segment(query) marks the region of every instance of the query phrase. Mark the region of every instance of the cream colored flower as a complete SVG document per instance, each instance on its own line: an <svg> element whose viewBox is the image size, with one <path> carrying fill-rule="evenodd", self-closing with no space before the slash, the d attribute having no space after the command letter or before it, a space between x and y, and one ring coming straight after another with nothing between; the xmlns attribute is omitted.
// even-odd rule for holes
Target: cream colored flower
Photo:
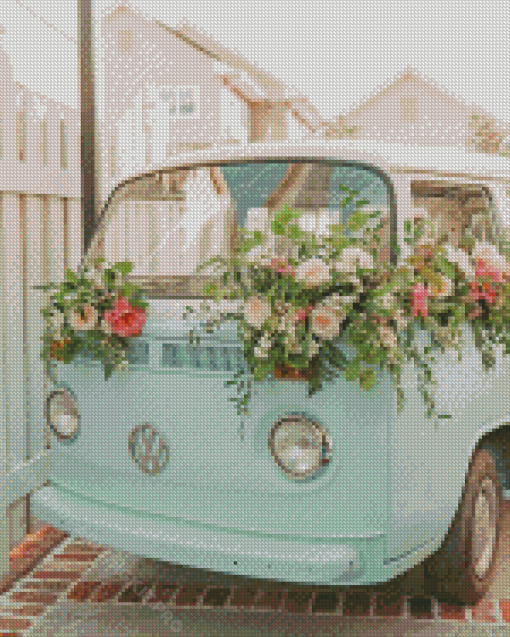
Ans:
<svg viewBox="0 0 510 637"><path fill-rule="evenodd" d="M272 345L273 340L272 342L271 334L268 332L264 332L259 344L262 349L270 349Z"/></svg>
<svg viewBox="0 0 510 637"><path fill-rule="evenodd" d="M245 303L244 312L247 322L254 327L261 329L262 325L271 315L271 307L268 301L252 295Z"/></svg>
<svg viewBox="0 0 510 637"><path fill-rule="evenodd" d="M341 295L337 293L334 293L322 299L321 304L332 307L338 309L342 309L353 304L358 298L358 295Z"/></svg>
<svg viewBox="0 0 510 637"><path fill-rule="evenodd" d="M459 343L459 338L461 334L460 330L454 333L453 338L451 335L451 328L448 326L439 326L435 328L435 335L437 339L444 347L449 348L454 346Z"/></svg>
<svg viewBox="0 0 510 637"><path fill-rule="evenodd" d="M267 358L269 354L269 350L259 347L255 347L254 349L254 353L255 357L260 359Z"/></svg>
<svg viewBox="0 0 510 637"><path fill-rule="evenodd" d="M384 325L380 325L378 328L380 339L383 345L383 346L387 347L391 349L396 348L398 344L397 337L393 329Z"/></svg>
<svg viewBox="0 0 510 637"><path fill-rule="evenodd" d="M80 310L71 312L69 320L71 327L75 330L91 330L96 328L98 319L98 314L95 308L90 305L85 305Z"/></svg>
<svg viewBox="0 0 510 637"><path fill-rule="evenodd" d="M288 334L284 340L287 350L291 353L300 353L302 352L302 348L301 343L296 340L295 338L295 334Z"/></svg>
<svg viewBox="0 0 510 637"><path fill-rule="evenodd" d="M397 325L397 329L400 331L404 330L407 326L409 322L410 318L406 316L404 310L400 309L397 309L395 313L394 320L395 320Z"/></svg>
<svg viewBox="0 0 510 637"><path fill-rule="evenodd" d="M453 281L449 278L441 275L439 275L442 282L441 289L438 289L436 286L432 285L430 289L431 295L438 298L444 298L452 295L454 291L454 285Z"/></svg>
<svg viewBox="0 0 510 637"><path fill-rule="evenodd" d="M269 265L273 257L272 256L267 249L264 248L260 245L253 247L248 253L244 255L245 262L250 263L264 265Z"/></svg>
<svg viewBox="0 0 510 637"><path fill-rule="evenodd" d="M372 256L360 248L354 247L344 248L339 259L334 263L334 267L338 272L347 273L355 273L358 266L360 269L374 269L374 265Z"/></svg>
<svg viewBox="0 0 510 637"><path fill-rule="evenodd" d="M445 247L447 255L447 260L452 263L456 264L468 279L474 279L475 275L475 271L470 262L470 258L468 254L462 250L453 248L450 244L446 244Z"/></svg>
<svg viewBox="0 0 510 637"><path fill-rule="evenodd" d="M308 345L308 352L307 357L310 359L314 356L319 353L321 346L321 344L316 342L314 339L311 339Z"/></svg>
<svg viewBox="0 0 510 637"><path fill-rule="evenodd" d="M332 307L325 305L318 305L311 311L311 329L313 333L321 338L332 339L338 336L340 331L340 323L345 316L338 310Z"/></svg>
<svg viewBox="0 0 510 637"><path fill-rule="evenodd" d="M381 308L388 310L392 309L396 304L396 298L394 294L390 292L386 293L386 294L376 297L376 301Z"/></svg>
<svg viewBox="0 0 510 637"><path fill-rule="evenodd" d="M102 279L102 272L96 269L92 269L92 270L86 273L85 276L86 279L90 280L97 289L103 289L107 286Z"/></svg>
<svg viewBox="0 0 510 637"><path fill-rule="evenodd" d="M487 242L480 242L476 241L472 255L474 259L480 260L484 261L487 265L496 270L507 275L510 275L510 264L503 255L500 254L496 246Z"/></svg>
<svg viewBox="0 0 510 637"><path fill-rule="evenodd" d="M55 333L60 333L60 331L64 324L64 314L61 312L57 311L56 313L52 314L51 321L50 323L52 331Z"/></svg>
<svg viewBox="0 0 510 637"><path fill-rule="evenodd" d="M314 257L300 264L297 269L295 277L297 281L301 281L305 287L313 287L318 286L326 282L330 279L330 268L321 258Z"/></svg>

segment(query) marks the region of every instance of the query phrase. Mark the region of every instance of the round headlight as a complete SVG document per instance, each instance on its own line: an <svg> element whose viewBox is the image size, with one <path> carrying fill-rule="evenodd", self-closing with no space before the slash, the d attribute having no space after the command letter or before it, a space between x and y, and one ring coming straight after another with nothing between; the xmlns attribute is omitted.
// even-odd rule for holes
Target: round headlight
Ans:
<svg viewBox="0 0 510 637"><path fill-rule="evenodd" d="M77 436L80 418L76 401L69 390L63 388L52 392L48 399L48 408L47 413L48 423L51 429L58 439L63 440L72 440Z"/></svg>
<svg viewBox="0 0 510 637"><path fill-rule="evenodd" d="M269 448L276 464L288 475L297 480L309 479L316 476L330 462L332 450L331 439L326 429L320 425L300 415L282 417L272 427L269 438Z"/></svg>

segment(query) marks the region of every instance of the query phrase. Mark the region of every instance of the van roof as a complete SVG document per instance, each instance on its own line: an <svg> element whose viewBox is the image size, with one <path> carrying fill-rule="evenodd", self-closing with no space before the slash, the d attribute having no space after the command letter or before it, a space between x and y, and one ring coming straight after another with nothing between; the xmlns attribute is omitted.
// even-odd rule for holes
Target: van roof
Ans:
<svg viewBox="0 0 510 637"><path fill-rule="evenodd" d="M393 144L368 140L331 140L312 139L300 142L292 142L252 143L240 146L220 147L180 154L169 158L163 163L147 165L144 174L176 168L218 162L249 161L255 159L315 158L330 159L342 159L348 161L357 161L373 165L389 172L405 171L410 172L420 171L448 175L472 175L506 179L510 178L510 159L502 156L467 151L458 147L440 146L415 146L407 144Z"/></svg>

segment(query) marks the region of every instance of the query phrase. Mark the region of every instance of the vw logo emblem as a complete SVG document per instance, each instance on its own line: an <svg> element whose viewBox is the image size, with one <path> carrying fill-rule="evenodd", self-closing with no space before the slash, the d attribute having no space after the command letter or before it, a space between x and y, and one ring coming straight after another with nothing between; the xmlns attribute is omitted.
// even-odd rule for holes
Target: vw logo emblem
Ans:
<svg viewBox="0 0 510 637"><path fill-rule="evenodd" d="M165 467L169 459L169 449L165 441L151 425L144 423L135 427L129 436L129 450L134 461L143 472L150 474L157 474Z"/></svg>

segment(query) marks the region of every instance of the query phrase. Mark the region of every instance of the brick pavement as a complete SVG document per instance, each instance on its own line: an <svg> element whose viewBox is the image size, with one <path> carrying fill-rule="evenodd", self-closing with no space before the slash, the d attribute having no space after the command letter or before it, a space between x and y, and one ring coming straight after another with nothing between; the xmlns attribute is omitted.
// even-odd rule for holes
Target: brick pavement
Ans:
<svg viewBox="0 0 510 637"><path fill-rule="evenodd" d="M117 567L120 554L78 538L70 538L64 533L48 525L29 537L11 553L11 574L3 583L0 596L0 636L21 637L51 609L61 602L105 604L120 606L206 610L223 609L231 612L278 613L304 616L356 618L372 621L386 619L410 620L424 627L432 622L443 626L467 623L471 626L481 624L496 627L508 626L510 635L510 501L506 500L503 512L502 557L494 583L489 594L475 607L450 606L420 594L420 568L416 567L396 580L372 588L360 587L353 588L289 585L268 581L260 581L148 561L162 571L158 579L149 576Z"/></svg>

